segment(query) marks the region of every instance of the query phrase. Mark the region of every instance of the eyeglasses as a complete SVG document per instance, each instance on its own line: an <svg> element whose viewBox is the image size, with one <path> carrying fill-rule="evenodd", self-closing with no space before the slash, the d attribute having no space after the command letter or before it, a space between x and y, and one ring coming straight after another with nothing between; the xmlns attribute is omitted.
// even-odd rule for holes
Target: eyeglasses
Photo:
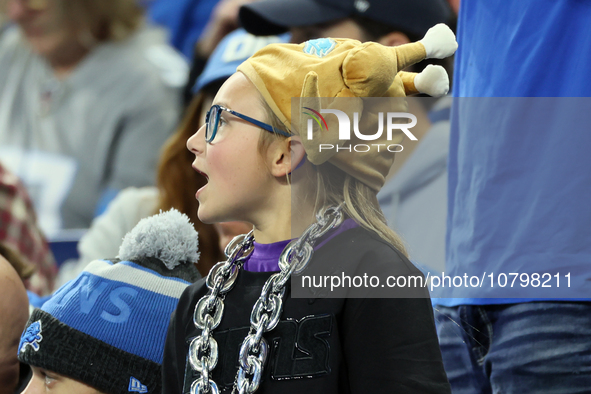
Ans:
<svg viewBox="0 0 591 394"><path fill-rule="evenodd" d="M246 121L264 129L265 130L270 132L279 134L286 137L290 137L292 135L285 131L277 129L272 126L232 110L219 105L213 105L207 113L205 121L206 123L206 142L211 143L216 136L222 112L226 111Z"/></svg>

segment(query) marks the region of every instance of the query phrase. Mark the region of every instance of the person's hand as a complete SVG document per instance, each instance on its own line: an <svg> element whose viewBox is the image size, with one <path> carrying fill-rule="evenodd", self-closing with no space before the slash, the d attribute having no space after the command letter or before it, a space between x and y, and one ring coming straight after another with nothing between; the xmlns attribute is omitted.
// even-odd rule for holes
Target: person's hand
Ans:
<svg viewBox="0 0 591 394"><path fill-rule="evenodd" d="M454 54L458 47L453 31L446 25L441 23L430 28L425 35L423 39L419 41L423 44L426 50L426 59L433 58L442 59L450 56Z"/></svg>
<svg viewBox="0 0 591 394"><path fill-rule="evenodd" d="M242 5L254 2L255 0L222 0L216 5L208 22L196 46L196 51L198 55L204 58L208 58L223 37L234 30L239 27L238 14L239 10Z"/></svg>

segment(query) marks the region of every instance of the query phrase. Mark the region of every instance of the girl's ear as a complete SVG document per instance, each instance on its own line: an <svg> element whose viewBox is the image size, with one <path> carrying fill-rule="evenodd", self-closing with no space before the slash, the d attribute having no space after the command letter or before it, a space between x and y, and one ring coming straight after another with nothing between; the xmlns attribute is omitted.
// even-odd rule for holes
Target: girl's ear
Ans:
<svg viewBox="0 0 591 394"><path fill-rule="evenodd" d="M299 166L300 166L305 158L305 150L303 145L299 136L292 136L290 139L290 154L291 158L290 163L290 169L289 174L295 170Z"/></svg>
<svg viewBox="0 0 591 394"><path fill-rule="evenodd" d="M273 149L269 149L269 152L273 152L271 155L271 174L275 177L284 177L292 172L304 158L305 154L305 151L300 139L298 136L293 136L286 139L283 139L273 144L274 145Z"/></svg>

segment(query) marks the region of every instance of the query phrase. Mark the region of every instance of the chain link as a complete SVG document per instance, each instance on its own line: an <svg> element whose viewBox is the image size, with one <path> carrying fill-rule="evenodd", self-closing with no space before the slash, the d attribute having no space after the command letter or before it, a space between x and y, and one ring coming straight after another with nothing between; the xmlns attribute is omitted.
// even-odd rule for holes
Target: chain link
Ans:
<svg viewBox="0 0 591 394"><path fill-rule="evenodd" d="M281 254L279 261L280 272L270 276L265 283L251 313L250 320L251 325L250 332L241 345L239 356L239 368L235 381L234 390L241 394L252 394L259 388L263 369L268 355L269 347L263 333L273 330L280 321L286 284L292 274L298 274L304 271L312 258L316 241L343 221L341 206L324 208L316 216L317 222L308 227L298 239L289 243ZM193 319L196 327L203 332L190 343L189 358L192 368L200 373L200 378L194 381L191 388L191 394L209 393L218 394L218 387L209 375L217 363L218 357L217 343L210 333L220 324L223 314L223 297L233 286L243 262L254 249L254 240L251 233L235 237L224 250L229 261L216 264L210 272L206 280L206 285L210 289L209 293L200 299L196 306Z"/></svg>
<svg viewBox="0 0 591 394"><path fill-rule="evenodd" d="M190 394L203 394L207 393L212 394L219 394L218 388L214 381L208 380L208 386L206 386L206 383L203 378L198 378L200 379L195 380L192 385L190 390Z"/></svg>
<svg viewBox="0 0 591 394"><path fill-rule="evenodd" d="M196 328L201 329L201 334L193 339L189 347L189 361L192 369L200 373L200 377L194 381L191 387L191 394L199 394L203 393L216 394L220 391L215 382L210 379L210 374L217 364L219 356L217 343L211 334L214 329L218 327L222 319L224 310L223 297L233 287L241 265L245 258L252 253L254 245L254 239L251 232L246 235L237 236L229 243L225 250L228 261L219 263L214 266L206 278L206 285L210 290L207 295L203 296L196 304L193 317L193 321Z"/></svg>
<svg viewBox="0 0 591 394"><path fill-rule="evenodd" d="M318 222L309 227L298 240L290 242L281 254L279 263L280 267L280 272L269 277L264 285L259 298L253 307L251 315L251 333L244 341L240 350L240 366L236 383L239 393L252 394L258 389L267 355L266 349L268 346L261 334L275 328L279 321L283 305L283 297L285 293L285 285L292 273L299 273L304 271L308 265L314 252L313 247L317 240L333 228L342 222L342 214L339 207L335 209L324 209L317 216ZM258 373L260 367L262 373Z"/></svg>

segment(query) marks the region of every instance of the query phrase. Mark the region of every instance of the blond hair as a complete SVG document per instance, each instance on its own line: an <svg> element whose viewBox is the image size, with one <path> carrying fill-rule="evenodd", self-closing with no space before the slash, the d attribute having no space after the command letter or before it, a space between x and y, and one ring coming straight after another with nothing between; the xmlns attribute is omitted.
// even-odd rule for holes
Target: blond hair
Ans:
<svg viewBox="0 0 591 394"><path fill-rule="evenodd" d="M398 234L388 227L386 220L378 202L376 191L350 175L327 162L315 167L316 179L315 183L316 193L314 212L318 212L323 206L336 206L344 202L343 210L347 216L351 218L362 227L376 234L381 238L392 245L403 254L408 257L404 243ZM273 141L288 138L276 133L262 132L258 147L261 154L265 152ZM267 114L267 122L276 129L284 130L285 126L275 114L261 96L261 100ZM288 130L291 132L297 135L297 130Z"/></svg>
<svg viewBox="0 0 591 394"><path fill-rule="evenodd" d="M98 42L123 40L135 32L141 24L143 19L143 10L136 0L55 0L57 1L66 20L72 27L76 31L90 33L90 38Z"/></svg>

